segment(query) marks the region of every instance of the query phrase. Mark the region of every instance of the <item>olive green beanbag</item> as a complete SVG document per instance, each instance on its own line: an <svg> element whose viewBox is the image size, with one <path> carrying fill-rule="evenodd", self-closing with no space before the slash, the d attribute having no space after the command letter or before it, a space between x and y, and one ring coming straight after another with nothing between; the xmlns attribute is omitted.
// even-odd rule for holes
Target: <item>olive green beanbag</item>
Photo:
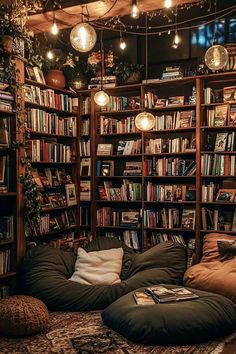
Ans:
<svg viewBox="0 0 236 354"><path fill-rule="evenodd" d="M111 285L100 286L79 284L73 281L68 280L74 272L74 267L77 255L72 252L67 252L47 246L36 246L27 252L24 259L22 269L22 289L24 293L34 296L42 300L50 310L59 311L70 311L93 310L103 309L120 297L135 289L145 286L161 283L166 283L181 284L186 266L186 250L180 245L171 241L162 243L141 254L137 254L123 243L114 238L98 237L86 247L87 252L123 247L124 251L121 274L120 273L121 282Z"/></svg>

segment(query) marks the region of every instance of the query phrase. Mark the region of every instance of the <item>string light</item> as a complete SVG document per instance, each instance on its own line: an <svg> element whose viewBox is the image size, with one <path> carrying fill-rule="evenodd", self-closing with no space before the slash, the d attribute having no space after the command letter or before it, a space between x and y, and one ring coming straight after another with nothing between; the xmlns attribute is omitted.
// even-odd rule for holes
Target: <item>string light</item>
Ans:
<svg viewBox="0 0 236 354"><path fill-rule="evenodd" d="M165 0L164 4L165 8L167 8L168 9L172 7L172 4L173 6L172 0Z"/></svg>
<svg viewBox="0 0 236 354"><path fill-rule="evenodd" d="M55 15L54 13L54 15L53 22L50 30L51 34L55 35L56 36L59 32L59 30L56 22Z"/></svg>
<svg viewBox="0 0 236 354"><path fill-rule="evenodd" d="M181 41L180 36L178 34L177 30L176 30L172 46L174 49L177 49Z"/></svg>
<svg viewBox="0 0 236 354"><path fill-rule="evenodd" d="M137 5L137 0L132 0L132 4L131 17L135 19L136 19L138 18L140 13L139 10L138 6Z"/></svg>
<svg viewBox="0 0 236 354"><path fill-rule="evenodd" d="M120 48L121 50L125 50L126 48L126 43L122 37L120 40Z"/></svg>
<svg viewBox="0 0 236 354"><path fill-rule="evenodd" d="M48 50L46 54L47 59L52 60L53 60L55 56L52 50Z"/></svg>

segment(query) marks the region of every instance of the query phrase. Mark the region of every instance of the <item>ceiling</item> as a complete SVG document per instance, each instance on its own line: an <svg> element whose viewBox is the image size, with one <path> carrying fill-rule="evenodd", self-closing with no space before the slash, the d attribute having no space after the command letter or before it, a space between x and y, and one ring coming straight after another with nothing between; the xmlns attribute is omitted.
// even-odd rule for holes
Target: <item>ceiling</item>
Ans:
<svg viewBox="0 0 236 354"><path fill-rule="evenodd" d="M96 20L100 18L104 19L107 17L118 16L124 16L131 13L131 0L101 0L97 1L85 0L80 1L72 0L62 0L61 3L62 7L55 12L57 22L59 29L72 27L81 21L82 6L84 13L88 12L90 21ZM50 30L53 18L53 10L46 10L51 6L47 6L45 12L31 15L27 23L27 26L36 33L43 32L49 32ZM163 8L164 0L138 0L137 3L140 10L141 11L145 12ZM199 0L173 0L173 5L199 2Z"/></svg>

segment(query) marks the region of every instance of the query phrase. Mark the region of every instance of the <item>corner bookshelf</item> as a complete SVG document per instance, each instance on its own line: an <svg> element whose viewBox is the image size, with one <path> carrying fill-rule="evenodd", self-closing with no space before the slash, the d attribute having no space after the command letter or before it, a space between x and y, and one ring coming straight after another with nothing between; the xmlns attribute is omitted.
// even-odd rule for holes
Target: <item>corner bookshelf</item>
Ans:
<svg viewBox="0 0 236 354"><path fill-rule="evenodd" d="M78 159L78 98L77 94L70 91L57 89L50 86L25 78L24 90L26 114L26 134L27 138L25 146L25 152L30 161L34 180L40 193L41 208L39 225L35 226L30 220L25 220L26 241L37 243L48 243L55 247L64 248L72 246L78 235L78 186L77 181Z"/></svg>

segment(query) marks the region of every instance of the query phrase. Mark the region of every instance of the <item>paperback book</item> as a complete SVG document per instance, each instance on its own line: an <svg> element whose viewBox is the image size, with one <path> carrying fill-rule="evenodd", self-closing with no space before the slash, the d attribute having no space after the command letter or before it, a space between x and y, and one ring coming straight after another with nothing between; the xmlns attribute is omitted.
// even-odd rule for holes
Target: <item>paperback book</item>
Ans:
<svg viewBox="0 0 236 354"><path fill-rule="evenodd" d="M166 288L166 287L159 285L161 286L155 286L147 288L145 291L146 292L152 296L156 303L163 303L175 301L181 301L193 299L197 299L199 295L197 295L191 291L183 287L170 288Z"/></svg>

